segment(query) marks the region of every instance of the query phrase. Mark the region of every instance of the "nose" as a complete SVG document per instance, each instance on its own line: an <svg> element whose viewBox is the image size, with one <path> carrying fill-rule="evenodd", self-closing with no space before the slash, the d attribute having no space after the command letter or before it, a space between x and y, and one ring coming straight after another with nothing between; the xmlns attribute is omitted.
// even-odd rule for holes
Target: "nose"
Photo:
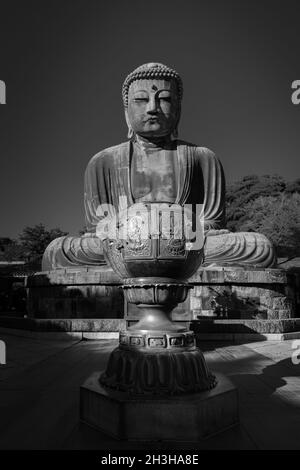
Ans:
<svg viewBox="0 0 300 470"><path fill-rule="evenodd" d="M158 104L156 99L155 96L150 96L147 106L147 113L150 114L156 114L157 112Z"/></svg>

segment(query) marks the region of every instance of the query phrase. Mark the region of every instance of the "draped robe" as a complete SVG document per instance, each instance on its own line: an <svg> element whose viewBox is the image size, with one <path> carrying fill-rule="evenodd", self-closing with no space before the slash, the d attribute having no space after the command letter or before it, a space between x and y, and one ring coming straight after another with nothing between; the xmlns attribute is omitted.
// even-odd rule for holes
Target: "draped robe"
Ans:
<svg viewBox="0 0 300 470"><path fill-rule="evenodd" d="M218 229L224 227L225 205L225 180L223 170L220 162L210 150L192 145L178 140L177 145L177 165L178 171L173 175L176 180L177 193L176 198L172 203L181 205L186 204L202 204L204 208L205 229ZM119 205L120 198L126 198L127 208L136 202L132 195L131 172L132 142L130 141L102 151L93 157L88 166L85 175L85 211L87 228L88 232L94 233L99 219L97 209L100 204L111 204L117 211L121 209Z"/></svg>
<svg viewBox="0 0 300 470"><path fill-rule="evenodd" d="M232 233L225 229L225 179L222 165L213 152L206 148L200 147L181 141L177 141L177 170L173 173L176 180L177 195L173 203L178 204L202 204L204 215L204 229L206 235L204 249L204 266L210 265L252 266L262 268L274 266L276 262L276 256L273 246L264 235L251 232ZM62 267L73 267L105 264L101 243L96 234L96 230L99 219L99 205L111 205L118 211L125 207L118 206L121 200L125 201L128 208L135 203L133 196L131 174L131 164L133 152L133 143L129 141L104 150L95 155L90 161L85 172L85 184L84 199L87 233L80 237L61 237L51 242L44 254L42 265L43 270L49 270Z"/></svg>

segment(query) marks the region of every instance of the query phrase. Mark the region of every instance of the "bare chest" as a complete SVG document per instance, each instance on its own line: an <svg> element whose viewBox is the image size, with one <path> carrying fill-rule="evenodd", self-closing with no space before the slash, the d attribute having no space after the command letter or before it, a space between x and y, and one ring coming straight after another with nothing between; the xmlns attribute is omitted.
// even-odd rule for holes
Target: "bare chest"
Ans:
<svg viewBox="0 0 300 470"><path fill-rule="evenodd" d="M130 176L131 174L131 188L133 197L136 202L174 202L177 194L177 175L178 169L177 158L177 154L176 150L169 150L161 149L159 150L146 152L134 151L132 156Z"/></svg>

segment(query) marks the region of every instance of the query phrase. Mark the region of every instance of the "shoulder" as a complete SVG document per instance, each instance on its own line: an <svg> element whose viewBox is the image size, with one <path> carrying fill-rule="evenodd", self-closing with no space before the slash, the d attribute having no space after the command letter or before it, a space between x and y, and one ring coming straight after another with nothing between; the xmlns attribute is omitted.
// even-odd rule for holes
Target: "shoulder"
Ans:
<svg viewBox="0 0 300 470"><path fill-rule="evenodd" d="M195 144L189 142L178 140L177 142L177 146L185 147L191 150L196 158L200 158L209 159L213 160L217 158L214 152L208 148L206 147L199 146Z"/></svg>
<svg viewBox="0 0 300 470"><path fill-rule="evenodd" d="M206 147L202 147L197 145L182 141L177 141L177 146L185 146L185 150L186 152L190 151L192 153L192 157L195 167L201 168L201 171L207 174L213 175L214 173L223 175L224 173L223 167L221 162L213 151Z"/></svg>
<svg viewBox="0 0 300 470"><path fill-rule="evenodd" d="M122 143L102 150L94 155L89 161L87 167L87 169L93 167L100 165L100 166L113 163L114 162L114 158L127 148L128 144L128 142L124 142Z"/></svg>
<svg viewBox="0 0 300 470"><path fill-rule="evenodd" d="M211 149L204 147L196 146L195 149L195 153L196 159L198 156L198 158L213 162L218 161L218 159L215 154Z"/></svg>

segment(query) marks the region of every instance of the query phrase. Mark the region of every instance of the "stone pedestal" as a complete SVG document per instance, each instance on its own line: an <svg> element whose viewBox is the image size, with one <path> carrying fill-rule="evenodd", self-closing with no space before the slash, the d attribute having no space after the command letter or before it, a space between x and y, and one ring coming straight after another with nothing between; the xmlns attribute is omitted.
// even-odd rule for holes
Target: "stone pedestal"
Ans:
<svg viewBox="0 0 300 470"><path fill-rule="evenodd" d="M28 276L26 285L28 295L27 308L29 317L40 318L123 318L124 312L124 298L122 290L120 289L121 281L111 268L105 266L101 266L96 268L90 267L83 267L60 269L38 273Z"/></svg>
<svg viewBox="0 0 300 470"><path fill-rule="evenodd" d="M218 384L214 389L198 393L167 396L134 396L104 388L100 385L99 378L101 374L97 372L88 379L80 389L80 417L81 421L117 439L148 441L164 440L169 441L198 441L209 437L238 423L238 399L237 390L233 385L230 380L222 375L217 374Z"/></svg>
<svg viewBox="0 0 300 470"><path fill-rule="evenodd" d="M296 317L297 288L296 290L293 274L281 269L263 269L215 268L201 268L189 279L189 283L195 287L190 291L185 302L179 305L173 310L171 317L173 321L189 322L200 318L209 317L220 319L259 319L278 320ZM123 283L112 269L106 266L102 266L97 268L85 267L62 269L38 273L28 276L27 281L28 302L27 307L29 316L35 318L123 318L124 313L129 326L140 318L140 312L134 304L126 304L124 309L124 296L122 290L118 287Z"/></svg>
<svg viewBox="0 0 300 470"><path fill-rule="evenodd" d="M237 267L233 268L227 267L220 268L200 268L188 281L194 285L194 289L190 293L190 301L191 317L195 320L202 317L215 317L221 319L287 319L295 316L296 294L293 289L292 283L287 272L281 269L247 269Z"/></svg>

